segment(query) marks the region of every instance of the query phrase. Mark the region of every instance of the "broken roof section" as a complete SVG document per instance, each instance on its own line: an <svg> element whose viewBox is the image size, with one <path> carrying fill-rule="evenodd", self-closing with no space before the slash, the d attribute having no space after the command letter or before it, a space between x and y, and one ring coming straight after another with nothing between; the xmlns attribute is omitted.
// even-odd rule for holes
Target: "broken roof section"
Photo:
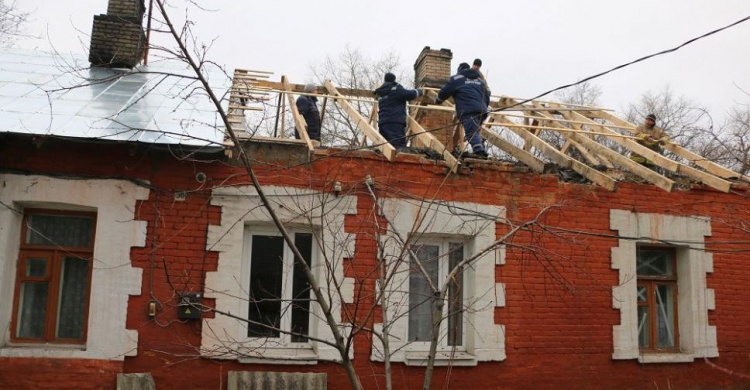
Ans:
<svg viewBox="0 0 750 390"><path fill-rule="evenodd" d="M606 109L538 100L530 101L504 96L493 96L490 105L492 111L482 129L483 136L491 145L537 172L542 173L549 162L573 171L592 182L611 191L615 189L618 180L612 172L628 171L670 193L676 185L675 178L685 178L693 182L699 182L722 192L729 192L733 184L731 180L746 180L750 179L710 161L674 143L665 145L666 155L654 151L636 142L635 132L636 126L610 113ZM296 111L294 100L297 95L312 95L323 99L322 111L324 117L328 101L348 117L348 121L360 131L358 144L378 149L389 161L395 159L396 151L377 131L377 102L372 91L337 88L328 80L317 89L327 92L315 94L305 93L303 84L291 84L283 75L280 82L269 81L269 72L249 71L237 69L235 73L230 100L230 122L242 138L269 141L268 134L257 132L259 125L246 117L247 112L275 110L277 114L271 137L283 142L296 142L306 146L312 153L317 144L306 136L306 122ZM424 87L429 92L421 101L410 104L407 132L413 146L431 149L443 158L451 172L459 172L463 163L452 154L453 146L435 136L436 129L425 128L420 123L421 116L428 112L453 112L452 102L433 105L436 88ZM294 127L301 135L301 140L290 140L284 136L283 113L287 99ZM627 153L637 153L651 160L659 169L653 170L629 159ZM564 140L562 147L556 147L541 136L543 132L552 132ZM463 132L457 123L447 129L458 135L452 137L460 150L463 145ZM278 131L279 115L282 119L280 135Z"/></svg>
<svg viewBox="0 0 750 390"><path fill-rule="evenodd" d="M132 69L117 69L90 67L86 58L74 56L23 50L5 49L0 52L0 132L79 138L193 146L221 146L224 139L224 127L220 117L186 64L178 61L154 61L145 66L138 66ZM232 82L221 72L209 72L209 77L217 96L224 96Z"/></svg>

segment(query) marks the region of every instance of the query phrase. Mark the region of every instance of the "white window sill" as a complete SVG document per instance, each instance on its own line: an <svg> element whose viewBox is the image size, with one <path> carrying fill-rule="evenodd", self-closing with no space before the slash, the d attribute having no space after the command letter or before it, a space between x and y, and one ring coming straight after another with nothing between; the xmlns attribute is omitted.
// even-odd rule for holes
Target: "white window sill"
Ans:
<svg viewBox="0 0 750 390"><path fill-rule="evenodd" d="M694 355L685 353L649 353L639 355L638 359L639 363L646 364L673 363L690 363L694 361Z"/></svg>
<svg viewBox="0 0 750 390"><path fill-rule="evenodd" d="M314 365L318 363L319 357L312 348L260 348L247 353L247 356L238 359L239 362L245 364L267 364L290 365Z"/></svg>
<svg viewBox="0 0 750 390"><path fill-rule="evenodd" d="M447 351L437 351L435 359L435 366L446 366L450 365L455 366L477 366L477 361L476 356L466 352L460 351L453 352ZM404 363L408 366L427 366L428 351L412 351L410 352L406 352L404 356Z"/></svg>

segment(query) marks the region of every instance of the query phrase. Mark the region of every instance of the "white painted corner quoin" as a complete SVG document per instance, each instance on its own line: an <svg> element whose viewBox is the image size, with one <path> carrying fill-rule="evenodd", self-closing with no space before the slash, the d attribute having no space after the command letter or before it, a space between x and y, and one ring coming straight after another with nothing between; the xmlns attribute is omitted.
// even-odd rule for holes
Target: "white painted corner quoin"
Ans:
<svg viewBox="0 0 750 390"><path fill-rule="evenodd" d="M637 239L619 239L619 246L612 248L612 269L619 270L619 285L613 288L613 307L620 310L620 324L613 326L614 359L637 359L642 363L676 363L689 362L698 357L718 357L716 326L708 325L708 310L715 310L715 301L714 290L706 287L706 274L713 272L713 258L710 252L705 251L704 237L711 235L710 219L698 216L676 216L657 214L635 213L624 210L610 210L610 228L617 231L619 236ZM657 245L665 242L674 241L680 244L675 245L677 255L678 305L679 353L641 354L638 342L636 267L637 245Z"/></svg>
<svg viewBox="0 0 750 390"><path fill-rule="evenodd" d="M333 318L340 323L342 305L354 301L354 279L344 277L343 259L353 257L355 236L344 232L344 221L347 214L356 214L357 199L352 196L336 197L332 194L293 187L263 186L264 190L277 214L288 229L313 233L315 242L312 269L326 296L332 297L331 305ZM219 311L243 318L247 315L250 267L248 254L244 252L243 242L246 231L276 231L268 212L263 206L256 189L251 186L240 186L213 189L211 205L221 207L221 225L210 225L208 229L207 250L219 253L217 272L207 272L205 296L216 299L215 308ZM202 332L201 351L204 356L221 359L231 359L246 363L287 364L314 364L321 360L330 361L340 360L339 352L332 346L313 340L304 344L298 343L286 345L275 339L247 338L247 323L241 320L217 313L214 318L205 318ZM310 337L334 342L332 334L318 305L313 305L310 326ZM324 254L329 264L324 264Z"/></svg>
<svg viewBox="0 0 750 390"><path fill-rule="evenodd" d="M398 267L387 289L385 298L390 326L389 333L391 360L417 366L426 365L428 347L423 343L408 343L409 277L408 259L402 255L403 246L399 241L414 235L412 243L423 239L438 240L458 240L464 242L465 256L470 257L491 246L496 240L497 218L505 218L505 207L469 203L449 202L433 204L397 199L384 199L382 211L389 224L388 233L379 238L388 267ZM495 267L505 263L505 248L501 246L477 258L464 272L465 294L464 301L468 308L464 313L464 345L455 351L450 347L439 347L435 365L455 365L472 366L481 361L500 361L505 359L505 348L504 325L496 324L494 319L495 307L505 307L505 292L503 283L497 283L495 277ZM372 361L383 361L383 347L378 338L373 337ZM382 332L383 324L378 322L374 326L376 332Z"/></svg>
<svg viewBox="0 0 750 390"><path fill-rule="evenodd" d="M80 180L7 174L0 174L0 202L15 209L0 206L0 356L17 357L37 357L123 360L125 356L137 355L138 330L125 329L129 295L141 295L142 269L132 267L130 255L131 247L144 247L146 239L146 222L133 220L137 200L146 200L150 191L129 181L117 180ZM22 226L22 216L18 212L26 208L38 208L91 211L97 213L97 221L94 246L87 339L85 346L36 346L10 343L10 323L17 262Z"/></svg>

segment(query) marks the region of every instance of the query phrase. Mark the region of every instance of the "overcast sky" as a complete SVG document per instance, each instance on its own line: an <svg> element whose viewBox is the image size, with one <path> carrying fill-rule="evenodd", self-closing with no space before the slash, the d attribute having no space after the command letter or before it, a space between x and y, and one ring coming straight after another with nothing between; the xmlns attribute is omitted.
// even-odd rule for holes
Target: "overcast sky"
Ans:
<svg viewBox="0 0 750 390"><path fill-rule="evenodd" d="M481 57L493 93L519 97L531 96L651 53L675 46L687 40L750 15L750 0L701 1L697 0L629 1L576 0L479 1L465 2L436 0L426 1L283 1L196 0L201 4L216 11L208 12L190 8L190 17L197 23L196 32L205 42L217 37L210 57L227 67L274 71L277 77L286 73L292 82L302 83L310 77L308 65L341 52L347 44L374 58L392 50L399 55L404 66L411 67L422 47L449 48L454 52L453 69L461 62ZM669 84L674 91L707 106L717 120L735 103L750 103L750 98L735 87L733 82L750 92L750 21L690 45L675 53L647 61L603 77L597 81L603 90L602 105L620 110L647 90L658 90ZM22 0L19 6L33 13L33 21L28 27L29 32L44 37L18 42L21 47L48 50L51 44L60 51L85 53L93 15L106 12L107 0ZM172 0L174 15L185 15L183 0Z"/></svg>

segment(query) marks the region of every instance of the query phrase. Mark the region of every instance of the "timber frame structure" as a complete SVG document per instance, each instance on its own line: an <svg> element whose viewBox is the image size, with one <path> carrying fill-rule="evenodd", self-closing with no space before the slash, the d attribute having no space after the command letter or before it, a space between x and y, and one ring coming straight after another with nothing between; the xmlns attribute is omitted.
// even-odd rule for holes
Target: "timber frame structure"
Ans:
<svg viewBox="0 0 750 390"><path fill-rule="evenodd" d="M669 143L663 147L668 155L661 154L639 144L634 136L637 126L614 115L604 108L537 100L526 102L521 99L504 96L493 96L490 103L491 112L482 127L482 137L491 145L511 156L535 172L544 173L546 161L574 171L586 179L610 191L614 191L618 180L610 172L627 171L668 192L676 187L673 178L679 176L726 193L742 182L750 182L750 178L719 165L675 143ZM320 143L309 138L305 121L296 108L295 99L298 94L322 97L321 119L323 123L329 99L338 107L361 133L362 139L361 145L377 149L390 161L397 156L397 150L384 139L377 129L377 102L372 90L337 88L329 79L317 89L326 93L305 93L303 84L291 84L286 76L282 76L280 81L270 81L272 72L235 69L228 107L229 121L242 140L299 144L306 146L311 157ZM413 147L428 148L442 156L448 169L457 175L464 163L452 153L454 149L465 147L460 126L456 123L454 127L453 145L443 144L433 132L440 129L425 129L419 122L420 115L429 110L449 112L455 111L450 100L438 105L433 103L437 93L436 88L423 88L426 92L424 97L409 104L407 134ZM251 131L246 113L266 110L270 106L276 110L273 136L258 136ZM609 145L618 145L622 151L639 154L651 160L661 171L674 173L669 176L634 162L627 156L605 144L605 139ZM284 118L287 104L300 139L289 138L284 132ZM555 132L566 141L559 149L539 136L543 132ZM370 105L370 113L367 117L353 106L352 102L363 102ZM503 132L510 132L523 139L523 146L518 146L503 136ZM231 140L224 143L232 147Z"/></svg>

